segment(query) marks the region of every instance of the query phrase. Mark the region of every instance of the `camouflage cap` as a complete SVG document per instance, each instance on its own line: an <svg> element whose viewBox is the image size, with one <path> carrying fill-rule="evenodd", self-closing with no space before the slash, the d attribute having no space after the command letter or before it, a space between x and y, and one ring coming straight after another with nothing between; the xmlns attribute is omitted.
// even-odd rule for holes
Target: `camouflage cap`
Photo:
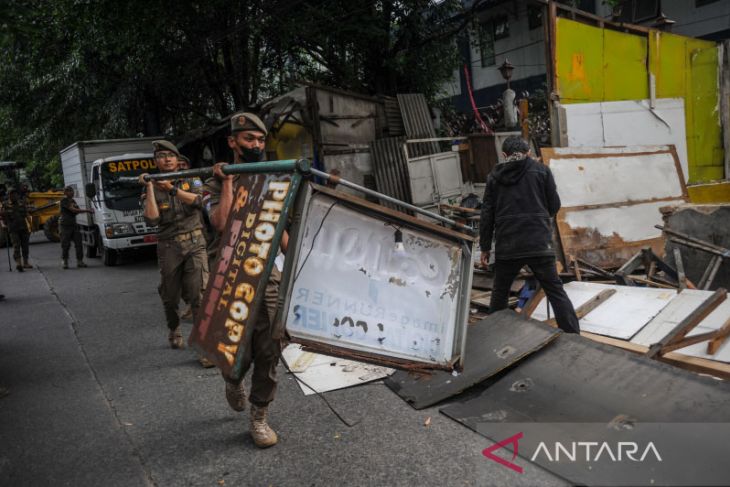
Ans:
<svg viewBox="0 0 730 487"><path fill-rule="evenodd" d="M259 117L252 113L246 112L239 112L232 115L230 120L231 130L231 134L240 131L256 131L261 132L266 136L268 132L264 124Z"/></svg>
<svg viewBox="0 0 730 487"><path fill-rule="evenodd" d="M158 140L151 142L154 148L154 152L162 151L164 150L168 150L176 154L177 157L179 158L181 154L177 148L174 144L168 141L164 140Z"/></svg>

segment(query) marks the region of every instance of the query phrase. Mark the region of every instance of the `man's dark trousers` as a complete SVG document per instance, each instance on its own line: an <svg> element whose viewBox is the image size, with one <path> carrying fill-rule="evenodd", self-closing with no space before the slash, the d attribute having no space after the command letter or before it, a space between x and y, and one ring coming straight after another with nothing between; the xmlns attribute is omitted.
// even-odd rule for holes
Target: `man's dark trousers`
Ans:
<svg viewBox="0 0 730 487"><path fill-rule="evenodd" d="M513 281L523 266L528 265L543 289L555 313L555 317L559 327L564 331L570 333L580 333L579 321L572 305L564 289L556 269L555 257L528 257L519 259L501 260L495 260L495 276L490 305L490 313L507 308L510 288Z"/></svg>

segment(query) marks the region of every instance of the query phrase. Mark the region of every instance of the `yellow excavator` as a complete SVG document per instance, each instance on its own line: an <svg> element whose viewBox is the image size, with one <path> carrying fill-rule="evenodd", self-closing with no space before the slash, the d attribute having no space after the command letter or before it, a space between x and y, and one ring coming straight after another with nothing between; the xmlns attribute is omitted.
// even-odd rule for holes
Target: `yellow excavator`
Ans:
<svg viewBox="0 0 730 487"><path fill-rule="evenodd" d="M27 221L28 227L32 233L41 230L49 241L56 242L60 240L59 232L60 202L64 196L63 191L32 191L32 186L25 176L21 163L10 161L0 161L0 174L4 175L4 185L6 189L12 186L20 189L25 186L30 190L24 194L31 209ZM5 227L0 226L0 248L4 247L8 240ZM6 194L0 194L0 199L4 199ZM0 193L5 193L1 189Z"/></svg>

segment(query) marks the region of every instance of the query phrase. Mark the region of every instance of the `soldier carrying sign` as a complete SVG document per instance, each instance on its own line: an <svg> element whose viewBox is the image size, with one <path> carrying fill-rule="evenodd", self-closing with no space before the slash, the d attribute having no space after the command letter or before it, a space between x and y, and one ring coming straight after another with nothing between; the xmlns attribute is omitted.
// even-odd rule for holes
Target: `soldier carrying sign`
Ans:
<svg viewBox="0 0 730 487"><path fill-rule="evenodd" d="M190 305L194 315L198 312L208 277L208 264L206 250L206 241L203 232L200 191L203 183L198 179L180 179L173 181L145 181L146 174L141 174L138 181L146 186L147 196L144 200L144 219L149 226L158 226L158 237L157 252L161 278L159 292L163 304L169 332L168 340L173 349L183 348L184 344L180 327L180 318L178 312L178 304L180 297ZM180 154L176 146L168 141L161 140L153 142L155 160L161 173L177 171ZM198 359L204 367L210 367L214 365L202 356Z"/></svg>
<svg viewBox="0 0 730 487"><path fill-rule="evenodd" d="M255 319L253 334L249 349L245 350L243 370L238 379L233 379L223 374L226 384L226 397L231 408L237 411L244 411L246 404L246 394L243 384L243 377L253 363L252 387L250 397L250 433L257 447L264 448L275 445L278 439L276 434L267 423L268 406L274 398L277 385L276 370L281 354L281 340L277 337L272 336L272 325L276 312L279 283L281 278L281 269L273 267L263 298L263 305ZM214 177L206 181L203 191L203 202L210 216L210 220L216 231L215 239L211 244L221 258L221 237L236 201L234 197L241 176L223 175L222 168L226 163L219 163L214 166ZM262 161L264 154L265 140L267 133L266 127L256 115L244 112L234 114L231 118L231 134L228 138L228 145L232 149L235 163L249 163ZM254 288L250 284L244 283L236 287L237 291L247 289L253 297ZM285 232L281 241L281 249L286 251L287 235ZM242 267L247 274L245 261ZM253 274L258 269L251 269Z"/></svg>

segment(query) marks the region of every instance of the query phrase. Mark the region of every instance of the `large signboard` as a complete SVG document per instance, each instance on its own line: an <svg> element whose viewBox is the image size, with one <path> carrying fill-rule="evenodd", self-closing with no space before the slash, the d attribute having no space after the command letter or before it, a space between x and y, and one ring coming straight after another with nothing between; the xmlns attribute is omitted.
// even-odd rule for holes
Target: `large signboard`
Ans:
<svg viewBox="0 0 730 487"><path fill-rule="evenodd" d="M300 197L297 212L301 217L295 232L296 244L290 244L284 275L287 285L283 314L286 328L292 339L326 352L395 365L451 369L458 364L463 350L472 272L472 238L335 191L311 185Z"/></svg>
<svg viewBox="0 0 730 487"><path fill-rule="evenodd" d="M234 202L227 222L218 258L211 271L200 312L190 337L190 343L213 362L226 375L235 379L240 378L243 367L244 351L249 347L255 321L285 228L288 212L298 188L301 177L298 173L281 174L243 174L238 177L234 193Z"/></svg>

